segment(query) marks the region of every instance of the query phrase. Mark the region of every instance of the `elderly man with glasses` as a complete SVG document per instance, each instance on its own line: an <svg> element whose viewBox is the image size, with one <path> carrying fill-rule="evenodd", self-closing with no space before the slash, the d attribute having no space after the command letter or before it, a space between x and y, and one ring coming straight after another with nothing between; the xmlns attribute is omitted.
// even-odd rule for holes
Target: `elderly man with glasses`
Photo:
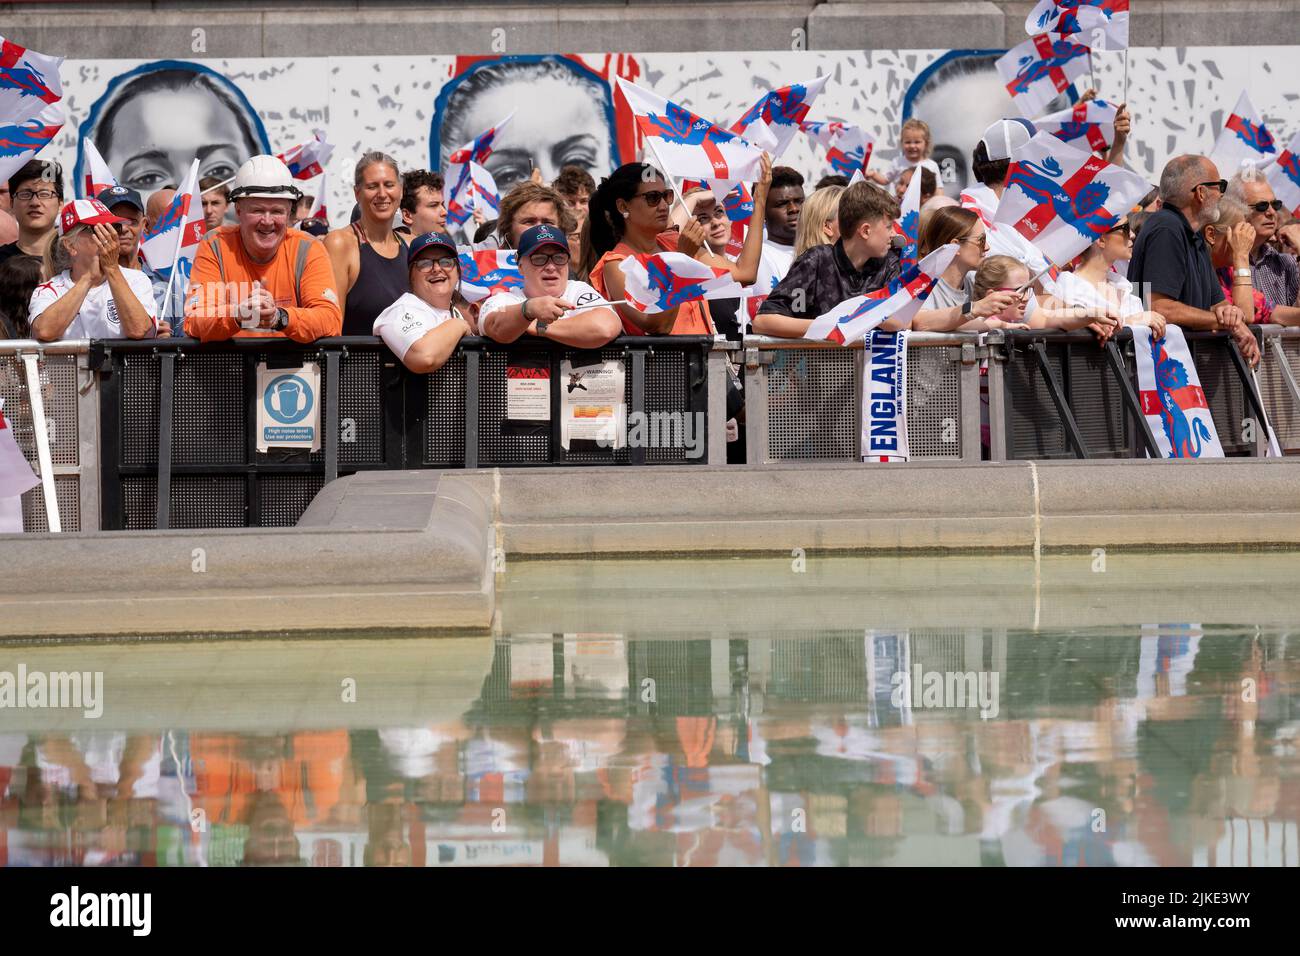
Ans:
<svg viewBox="0 0 1300 956"><path fill-rule="evenodd" d="M1255 169L1249 168L1237 174L1229 183L1227 195L1245 205L1248 211L1247 221L1254 228L1255 236L1250 255L1250 277L1254 286L1264 297L1273 314L1273 321L1287 325L1300 325L1300 271L1295 257L1282 251L1278 246L1278 235L1284 205L1275 195L1267 179Z"/></svg>
<svg viewBox="0 0 1300 956"><path fill-rule="evenodd" d="M1218 206L1228 186L1213 162L1202 155L1185 154L1171 159L1163 169L1159 185L1163 207L1146 220L1135 243L1127 277L1152 310L1162 315L1166 321L1190 330L1220 330L1229 332L1250 365L1259 362L1259 348L1241 310L1225 298L1201 230L1218 219Z"/></svg>

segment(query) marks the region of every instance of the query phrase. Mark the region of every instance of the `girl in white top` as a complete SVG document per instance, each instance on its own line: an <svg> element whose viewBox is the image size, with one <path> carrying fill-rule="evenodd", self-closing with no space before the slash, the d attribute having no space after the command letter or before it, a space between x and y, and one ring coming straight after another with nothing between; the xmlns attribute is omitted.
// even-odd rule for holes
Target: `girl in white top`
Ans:
<svg viewBox="0 0 1300 956"><path fill-rule="evenodd" d="M98 200L79 200L66 204L59 216L58 238L53 239L49 256L53 277L33 290L29 310L31 334L36 340L145 338L157 335L156 308L151 280L140 271L119 266L119 236L112 226L125 220L112 215ZM64 271L53 274L60 265Z"/></svg>
<svg viewBox="0 0 1300 956"><path fill-rule="evenodd" d="M1141 300L1133 293L1131 284L1111 268L1115 262L1127 260L1131 256L1133 244L1131 231L1125 219L1109 232L1095 241L1080 255L1073 272L1062 272L1057 281L1057 296L1066 307L1081 308L1095 313L1117 315L1123 325L1148 325L1154 337L1163 337L1165 330L1165 318L1158 313L1146 310ZM1088 325L1098 336L1102 344L1121 326L1101 322Z"/></svg>
<svg viewBox="0 0 1300 956"><path fill-rule="evenodd" d="M444 365L463 336L475 332L472 309L459 293L460 275L459 262L454 242L446 234L426 233L414 239L408 247L408 263L411 292L402 295L376 318L373 324L373 334L380 337L409 370L418 373L433 372Z"/></svg>

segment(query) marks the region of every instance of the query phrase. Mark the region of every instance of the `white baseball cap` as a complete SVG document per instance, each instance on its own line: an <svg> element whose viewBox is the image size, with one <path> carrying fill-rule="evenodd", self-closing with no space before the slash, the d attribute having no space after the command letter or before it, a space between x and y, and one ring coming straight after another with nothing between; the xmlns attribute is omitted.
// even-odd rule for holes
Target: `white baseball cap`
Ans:
<svg viewBox="0 0 1300 956"><path fill-rule="evenodd" d="M1036 129L1030 121L1022 118L1005 118L997 121L986 129L981 139L989 160L994 161L1010 159L1012 151L1025 145L1036 134Z"/></svg>

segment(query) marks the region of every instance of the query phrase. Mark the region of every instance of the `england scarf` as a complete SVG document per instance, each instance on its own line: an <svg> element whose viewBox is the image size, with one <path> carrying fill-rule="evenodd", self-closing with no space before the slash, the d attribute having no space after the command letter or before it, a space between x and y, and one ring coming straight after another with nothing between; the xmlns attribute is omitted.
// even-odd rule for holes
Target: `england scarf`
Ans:
<svg viewBox="0 0 1300 956"><path fill-rule="evenodd" d="M889 333L874 329L864 344L865 351L863 371L861 452L863 460L869 462L906 462L909 457L906 405L907 383L907 346L908 332Z"/></svg>

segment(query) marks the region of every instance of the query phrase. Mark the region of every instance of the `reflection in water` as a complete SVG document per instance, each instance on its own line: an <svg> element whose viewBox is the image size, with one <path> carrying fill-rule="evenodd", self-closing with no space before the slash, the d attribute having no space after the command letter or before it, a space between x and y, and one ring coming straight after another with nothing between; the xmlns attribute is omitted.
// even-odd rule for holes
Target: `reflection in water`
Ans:
<svg viewBox="0 0 1300 956"><path fill-rule="evenodd" d="M1296 866L1300 792L1296 750L1300 641L1285 632L1165 626L1054 634L960 629L649 639L604 635L520 635L495 642L488 672L466 689L464 708L426 694L414 711L432 719L253 733L212 730L211 718L150 728L148 705L127 719L114 707L92 731L15 731L20 712L6 711L0 734L0 865L171 866L825 865ZM401 643L377 640L367 647L381 661ZM430 643L427 670L438 672L438 643ZM313 726L306 711L284 727Z"/></svg>

